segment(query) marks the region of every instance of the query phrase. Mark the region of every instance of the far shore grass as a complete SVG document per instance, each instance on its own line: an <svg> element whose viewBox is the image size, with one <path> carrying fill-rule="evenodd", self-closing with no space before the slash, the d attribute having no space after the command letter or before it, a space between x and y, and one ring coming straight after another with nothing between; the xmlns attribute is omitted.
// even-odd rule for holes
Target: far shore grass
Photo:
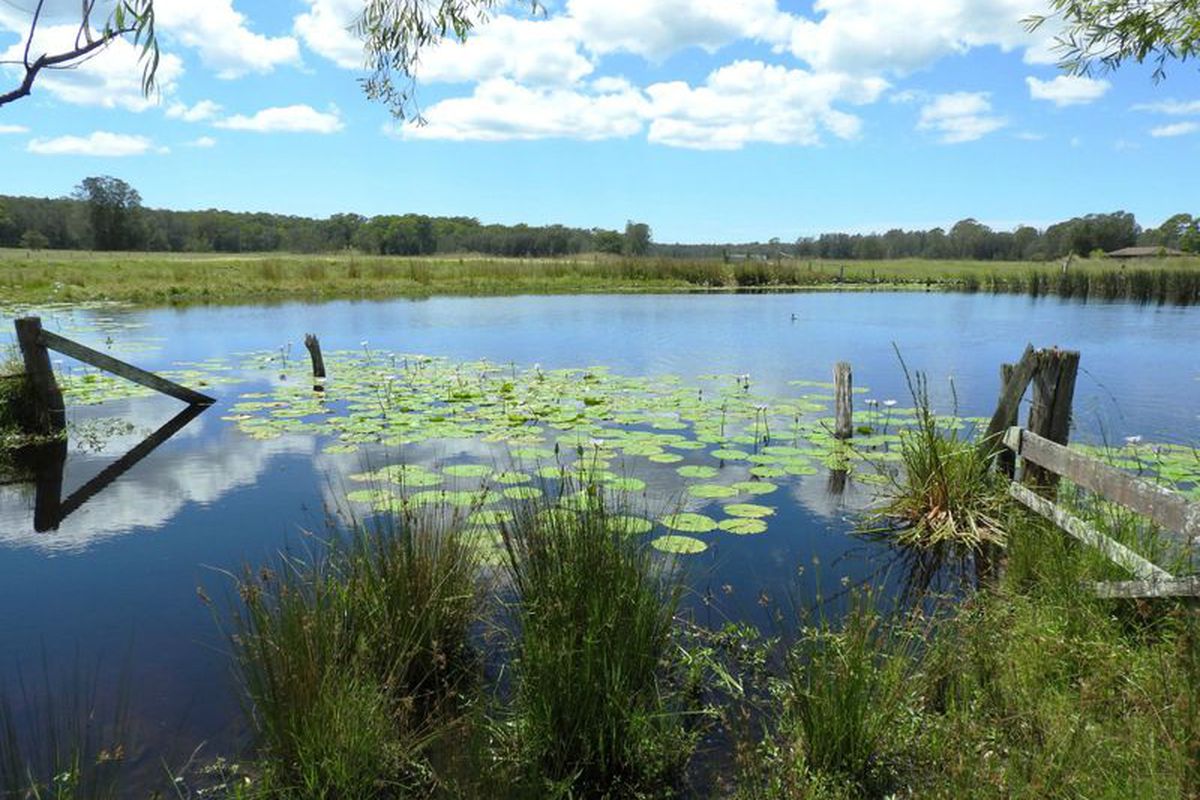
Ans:
<svg viewBox="0 0 1200 800"><path fill-rule="evenodd" d="M263 254L127 253L0 249L0 299L11 304L108 300L148 305L431 296L719 291L905 288L1009 292L1195 303L1200 289L1200 257L1140 260L1126 263L1105 259L1074 260L1064 273L1061 263L920 260L852 261L789 259L765 262L621 257L586 255L557 259L510 259L471 255L418 258L340 254Z"/></svg>

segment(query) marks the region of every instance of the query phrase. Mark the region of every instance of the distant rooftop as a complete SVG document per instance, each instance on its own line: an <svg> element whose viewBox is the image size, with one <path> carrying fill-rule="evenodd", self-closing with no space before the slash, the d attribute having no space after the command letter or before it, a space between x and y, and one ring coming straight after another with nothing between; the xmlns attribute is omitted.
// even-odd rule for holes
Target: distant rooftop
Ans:
<svg viewBox="0 0 1200 800"><path fill-rule="evenodd" d="M1170 257L1182 256L1185 254L1176 249L1157 246L1137 246L1135 247L1128 247L1109 252L1107 256L1113 258L1132 258L1155 257L1165 256Z"/></svg>

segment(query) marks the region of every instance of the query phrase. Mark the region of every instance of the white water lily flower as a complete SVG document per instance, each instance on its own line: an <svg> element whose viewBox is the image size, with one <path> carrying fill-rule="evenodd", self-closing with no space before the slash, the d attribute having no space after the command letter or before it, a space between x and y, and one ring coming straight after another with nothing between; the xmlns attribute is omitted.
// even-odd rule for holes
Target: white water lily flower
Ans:
<svg viewBox="0 0 1200 800"><path fill-rule="evenodd" d="M897 405L897 401L893 399L883 400L883 405L889 408L893 407Z"/></svg>
<svg viewBox="0 0 1200 800"><path fill-rule="evenodd" d="M1134 435L1132 436L1127 436L1123 439L1127 445L1134 445L1139 444L1143 441L1143 437L1140 435Z"/></svg>

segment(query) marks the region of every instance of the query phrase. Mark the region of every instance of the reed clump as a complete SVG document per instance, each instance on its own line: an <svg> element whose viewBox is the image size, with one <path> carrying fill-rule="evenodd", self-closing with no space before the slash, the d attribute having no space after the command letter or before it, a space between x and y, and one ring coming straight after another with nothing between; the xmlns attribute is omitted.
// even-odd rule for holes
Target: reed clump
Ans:
<svg viewBox="0 0 1200 800"><path fill-rule="evenodd" d="M997 476L991 469L991 453L960 433L956 426L941 426L931 408L926 384L923 375L909 376L906 367L905 372L914 401L916 425L900 433L900 474L892 478L884 504L872 519L884 523L900 544L927 547L949 544L978 548L986 544L1004 544L1004 517L1006 501Z"/></svg>
<svg viewBox="0 0 1200 800"><path fill-rule="evenodd" d="M696 743L685 722L691 708L683 682L682 655L675 637L674 620L682 589L680 574L672 562L664 565L628 528L604 494L592 486L576 510L536 503L524 505L502 529L512 590L514 696L505 727L520 778L538 796L605 797L641 797L673 794Z"/></svg>
<svg viewBox="0 0 1200 800"><path fill-rule="evenodd" d="M475 672L468 632L480 615L479 550L457 516L405 514L394 529L356 527L332 539L323 554L303 559L285 555L271 568L245 572L238 583L239 603L231 631L237 669L262 757L262 780L278 797L398 798L426 790L431 780L425 755L470 684Z"/></svg>

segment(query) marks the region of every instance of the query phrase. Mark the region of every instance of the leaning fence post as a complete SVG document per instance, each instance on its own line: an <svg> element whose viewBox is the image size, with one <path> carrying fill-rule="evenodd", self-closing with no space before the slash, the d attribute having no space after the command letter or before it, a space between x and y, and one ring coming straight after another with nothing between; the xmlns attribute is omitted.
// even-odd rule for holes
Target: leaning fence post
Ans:
<svg viewBox="0 0 1200 800"><path fill-rule="evenodd" d="M326 378L326 373L319 341L316 334L305 334L304 343L309 352L312 364L313 378Z"/></svg>
<svg viewBox="0 0 1200 800"><path fill-rule="evenodd" d="M1010 480L1015 477L1016 455L1007 448L1000 448L997 454L997 467L999 472ZM1000 369L1001 379L1001 397L1003 397L1009 382L1012 378L1015 368L1014 364L1002 364ZM1003 423L1005 429L1016 426L1018 421L1018 408L1015 404L1004 409L1010 415Z"/></svg>
<svg viewBox="0 0 1200 800"><path fill-rule="evenodd" d="M1065 351L1054 348L1040 353L1040 364L1033 381L1032 403L1026 427L1032 432L1055 443L1064 445L1068 443L1071 411L1080 355L1078 351ZM1053 496L1060 478L1056 473L1027 462L1025 466L1025 482L1042 489L1046 495Z"/></svg>
<svg viewBox="0 0 1200 800"><path fill-rule="evenodd" d="M65 406L62 393L56 382L48 351L43 340L41 319L37 317L26 317L14 320L18 344L21 349L25 370L36 406L35 413L36 424L43 433L59 432L65 428Z"/></svg>
<svg viewBox="0 0 1200 800"><path fill-rule="evenodd" d="M852 406L852 369L849 362L838 362L834 368L835 400L835 438L842 439L848 439L852 437L853 431Z"/></svg>

